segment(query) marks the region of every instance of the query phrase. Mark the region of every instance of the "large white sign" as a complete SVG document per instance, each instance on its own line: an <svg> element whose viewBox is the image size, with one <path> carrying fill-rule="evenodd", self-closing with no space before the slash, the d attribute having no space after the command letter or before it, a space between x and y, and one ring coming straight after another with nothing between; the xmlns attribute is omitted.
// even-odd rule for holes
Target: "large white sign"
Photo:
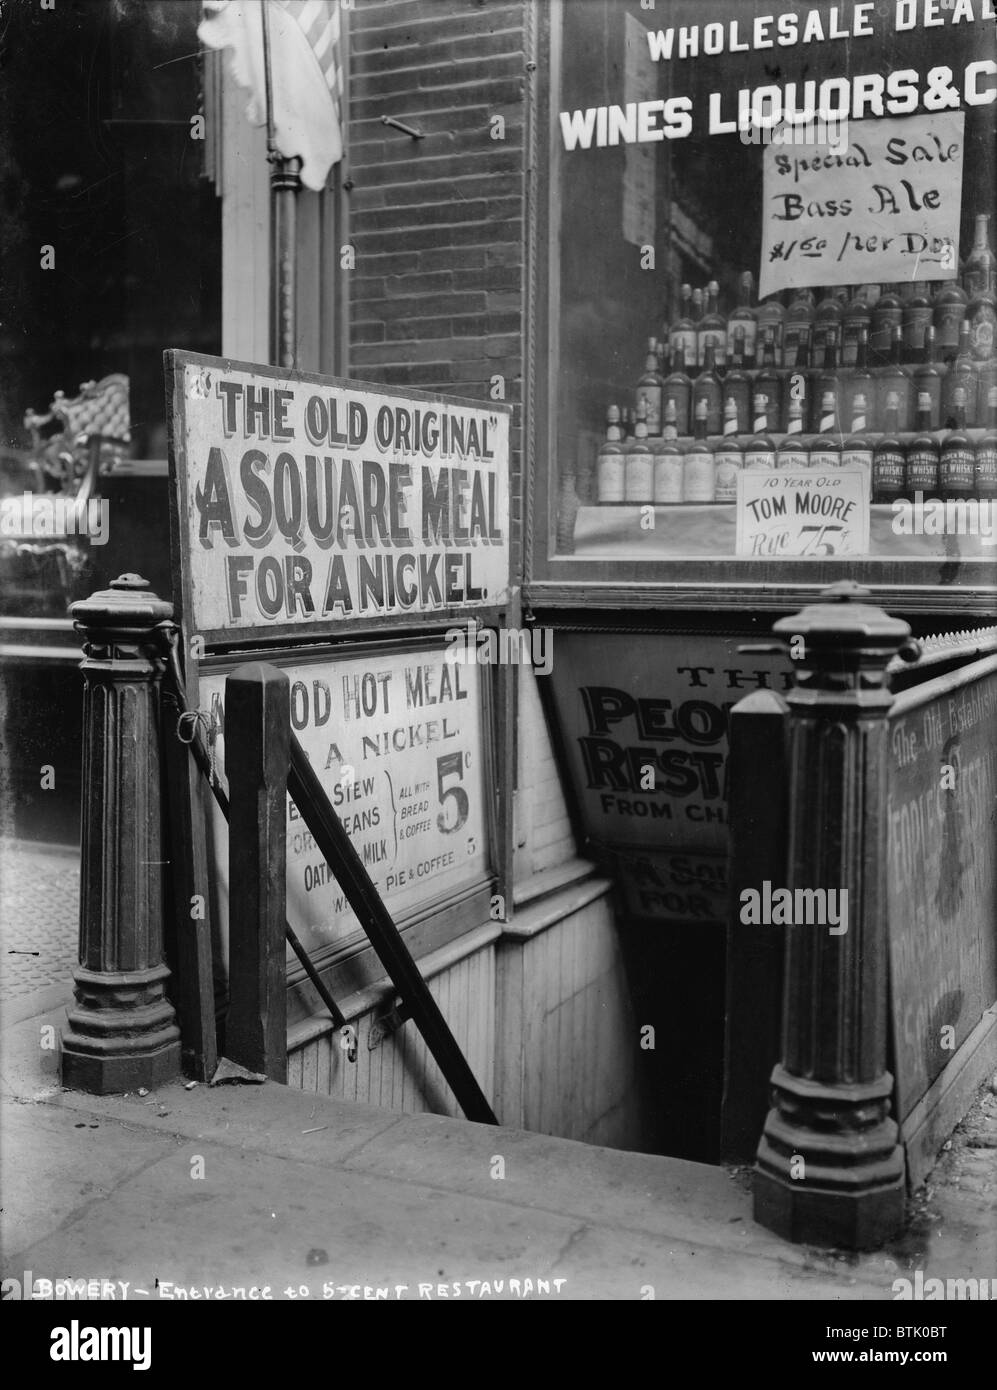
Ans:
<svg viewBox="0 0 997 1390"><path fill-rule="evenodd" d="M509 594L509 409L389 391L184 353L170 353L173 407L171 461L176 492L174 547L179 556L187 631L211 642L249 633L260 637L322 630L357 620L459 612L502 605Z"/></svg>
<svg viewBox="0 0 997 1390"><path fill-rule="evenodd" d="M848 137L832 144L769 143L764 151L763 218L760 293L763 297L787 288L953 279L957 277L964 149L964 111L950 111L910 117L842 122Z"/></svg>
<svg viewBox="0 0 997 1390"><path fill-rule="evenodd" d="M868 473L858 467L827 470L742 471L738 476L736 555L757 558L835 557L868 554L870 518Z"/></svg>
<svg viewBox="0 0 997 1390"><path fill-rule="evenodd" d="M489 866L486 754L481 667L458 660L440 647L341 660L329 658L280 664L290 680L291 724L379 893L396 921L417 909L448 898L461 888L486 881ZM288 798L287 847L287 915L306 948L313 952L359 933L360 925L292 801ZM212 673L201 677L198 702L223 725L215 747L218 766L224 768L224 674ZM227 902L227 829L215 807L212 835L223 903Z"/></svg>

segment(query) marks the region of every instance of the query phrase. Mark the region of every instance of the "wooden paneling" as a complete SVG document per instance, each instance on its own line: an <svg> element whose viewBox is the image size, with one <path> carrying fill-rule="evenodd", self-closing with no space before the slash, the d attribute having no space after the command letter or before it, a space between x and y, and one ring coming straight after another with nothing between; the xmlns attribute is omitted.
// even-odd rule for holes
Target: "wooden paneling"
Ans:
<svg viewBox="0 0 997 1390"><path fill-rule="evenodd" d="M504 937L499 946L499 1002L500 1030L496 1082L496 1109L502 1124L617 1147L642 1148L642 1119L638 1091L639 1022L634 1015L605 880L590 880L564 892L576 900L574 910L565 909L560 917L531 934L528 919L549 910L543 899L515 917L516 932Z"/></svg>
<svg viewBox="0 0 997 1390"><path fill-rule="evenodd" d="M371 1025L384 1010L380 1005L350 1020L358 1039L356 1062L350 1062L337 1034L322 1034L289 1052L289 1084L326 1095L413 1113L423 1111L458 1116L459 1107L411 1020L400 1031L370 1050ZM492 1099L495 1044L495 949L490 945L464 957L429 980L429 987L488 1099Z"/></svg>

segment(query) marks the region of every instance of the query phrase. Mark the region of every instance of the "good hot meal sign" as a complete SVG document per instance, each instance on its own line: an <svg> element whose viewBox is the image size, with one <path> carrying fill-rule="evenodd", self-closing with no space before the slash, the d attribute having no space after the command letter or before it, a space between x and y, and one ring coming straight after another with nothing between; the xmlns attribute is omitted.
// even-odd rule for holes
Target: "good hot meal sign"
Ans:
<svg viewBox="0 0 997 1390"><path fill-rule="evenodd" d="M174 502L188 630L212 641L250 631L272 635L313 625L471 610L502 605L509 595L509 408L382 390L188 354L167 354L172 373Z"/></svg>

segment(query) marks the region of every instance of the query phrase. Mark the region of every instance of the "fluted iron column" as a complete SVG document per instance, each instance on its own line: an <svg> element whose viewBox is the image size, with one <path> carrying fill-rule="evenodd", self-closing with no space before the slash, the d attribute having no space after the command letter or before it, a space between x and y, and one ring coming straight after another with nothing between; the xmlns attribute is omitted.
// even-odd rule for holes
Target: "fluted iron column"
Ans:
<svg viewBox="0 0 997 1390"><path fill-rule="evenodd" d="M74 973L76 1005L69 1012L61 1048L62 1080L66 1087L104 1094L155 1086L180 1070L180 1037L173 1008L164 995L168 969L163 960L163 846L161 833L158 686L163 665L154 628L172 616L172 606L158 598L140 576L128 574L70 609L84 645L84 741L79 966Z"/></svg>
<svg viewBox="0 0 997 1390"><path fill-rule="evenodd" d="M773 1102L758 1149L754 1185L754 1219L793 1241L859 1249L879 1245L900 1229L904 1214L904 1160L890 1106L893 1079L886 1069L887 1021L886 856L887 718L892 699L886 680L886 665L897 652L914 656L908 625L866 602L870 593L847 580L829 587L822 601L776 623L774 630L795 657L796 685L787 697L790 727L790 816L787 874L787 888L847 891L847 927L800 923L787 927L782 1056L771 1077Z"/></svg>

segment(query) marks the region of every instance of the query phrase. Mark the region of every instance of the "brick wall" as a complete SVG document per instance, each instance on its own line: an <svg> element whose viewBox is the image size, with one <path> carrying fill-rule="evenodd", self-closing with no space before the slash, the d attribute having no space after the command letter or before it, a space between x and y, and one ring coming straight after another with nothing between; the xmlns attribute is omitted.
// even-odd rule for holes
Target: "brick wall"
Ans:
<svg viewBox="0 0 997 1390"><path fill-rule="evenodd" d="M350 226L357 264L351 278L350 362L354 378L488 400L493 376L505 378L505 401L514 405L512 497L518 521L524 245L524 101L525 97L524 4L494 0L358 0L351 13L349 171L352 180ZM381 123L386 114L424 133L419 141ZM504 139L493 138L495 116L505 121Z"/></svg>

